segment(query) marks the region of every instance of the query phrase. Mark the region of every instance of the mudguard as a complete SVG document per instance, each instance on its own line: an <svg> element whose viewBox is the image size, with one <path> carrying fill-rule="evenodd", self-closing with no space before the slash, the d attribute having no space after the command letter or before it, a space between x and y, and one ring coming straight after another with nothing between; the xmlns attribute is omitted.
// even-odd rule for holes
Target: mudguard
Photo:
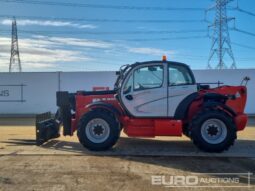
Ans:
<svg viewBox="0 0 255 191"><path fill-rule="evenodd" d="M177 108L174 115L174 119L182 120L183 119L187 116L189 108L193 101L197 99L199 95L196 91L195 93L193 93L189 95L185 98L182 101Z"/></svg>
<svg viewBox="0 0 255 191"><path fill-rule="evenodd" d="M203 108L211 108L220 107L229 113L234 117L237 115L235 111L233 109L226 105L220 102L217 102L214 101L210 102L206 102L203 104Z"/></svg>
<svg viewBox="0 0 255 191"><path fill-rule="evenodd" d="M100 102L94 102L90 104L87 105L86 108L93 109L101 109L99 108L105 109L115 114L120 115L121 115L120 111L117 109L112 105L108 103L102 102L98 101Z"/></svg>

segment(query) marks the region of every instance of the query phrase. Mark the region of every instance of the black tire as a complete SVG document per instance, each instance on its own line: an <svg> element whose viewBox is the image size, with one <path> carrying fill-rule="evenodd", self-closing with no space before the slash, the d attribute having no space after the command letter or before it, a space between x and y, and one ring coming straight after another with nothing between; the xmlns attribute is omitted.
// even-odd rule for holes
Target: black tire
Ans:
<svg viewBox="0 0 255 191"><path fill-rule="evenodd" d="M79 120L77 135L81 144L86 148L93 151L100 151L107 150L111 148L115 145L118 140L120 136L120 129L119 124L114 115L110 112L109 112L102 110L93 110L88 112ZM109 126L110 131L109 135L106 140L100 143L96 143L91 141L88 137L86 133L87 124L92 120L98 118L99 118L104 120Z"/></svg>
<svg viewBox="0 0 255 191"><path fill-rule="evenodd" d="M194 144L200 149L206 152L222 152L229 149L229 147L233 145L235 141L236 137L236 127L231 116L230 116L223 111L219 110L210 109L206 109L198 113L192 120L190 125L191 139L192 139ZM225 124L227 130L226 131L226 135L224 139L220 142L216 144L209 143L206 139L203 138L201 129L203 124L209 119L215 119L219 120Z"/></svg>
<svg viewBox="0 0 255 191"><path fill-rule="evenodd" d="M186 137L191 138L191 132L190 134L189 124L184 124L183 127L182 132L183 130L183 133Z"/></svg>

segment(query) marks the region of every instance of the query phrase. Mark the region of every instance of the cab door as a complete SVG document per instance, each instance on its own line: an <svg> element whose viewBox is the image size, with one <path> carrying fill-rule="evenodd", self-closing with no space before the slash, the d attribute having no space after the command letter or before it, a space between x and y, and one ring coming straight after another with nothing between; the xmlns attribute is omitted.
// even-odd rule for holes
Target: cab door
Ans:
<svg viewBox="0 0 255 191"><path fill-rule="evenodd" d="M180 103L188 96L193 93L198 91L197 90L197 85L196 85L194 77L191 71L188 66L181 64L168 64L168 116L170 117L174 117L175 112Z"/></svg>
<svg viewBox="0 0 255 191"><path fill-rule="evenodd" d="M139 117L167 117L167 82L163 79L167 74L166 69L167 67L161 63L152 63L148 64L139 65L133 69L124 81L121 92L121 101L126 109L132 116Z"/></svg>

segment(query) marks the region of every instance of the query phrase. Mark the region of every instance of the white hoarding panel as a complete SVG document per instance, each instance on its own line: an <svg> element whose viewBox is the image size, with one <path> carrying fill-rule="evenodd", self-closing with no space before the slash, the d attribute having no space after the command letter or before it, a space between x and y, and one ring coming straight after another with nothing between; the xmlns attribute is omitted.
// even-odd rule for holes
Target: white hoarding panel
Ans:
<svg viewBox="0 0 255 191"><path fill-rule="evenodd" d="M64 91L75 92L78 90L82 90L91 91L93 87L108 87L112 90L116 77L115 72L49 72L29 73L23 72L25 73L0 73L0 114L35 114L47 111L56 112L56 91L60 90ZM255 97L255 69L239 69L235 70L194 70L194 74L197 82L204 83L216 82L220 81L227 85L239 85L245 76L249 76L251 79L248 85L248 100L246 108L246 112L249 114L255 114L255 102L253 98Z"/></svg>
<svg viewBox="0 0 255 191"><path fill-rule="evenodd" d="M112 90L116 77L115 72L61 72L60 75L60 88L62 91L66 91L75 92L78 90L82 90L91 91L93 87L99 86L100 87L108 87Z"/></svg>
<svg viewBox="0 0 255 191"><path fill-rule="evenodd" d="M55 93L58 87L58 73L0 73L0 114L32 114L44 112L49 110L54 111L56 110L56 104Z"/></svg>

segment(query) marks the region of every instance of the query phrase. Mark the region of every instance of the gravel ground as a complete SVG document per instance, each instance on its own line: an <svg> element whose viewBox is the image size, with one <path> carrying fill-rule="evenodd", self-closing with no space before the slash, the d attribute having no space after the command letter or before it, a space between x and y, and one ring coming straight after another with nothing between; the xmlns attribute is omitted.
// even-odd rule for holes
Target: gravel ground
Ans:
<svg viewBox="0 0 255 191"><path fill-rule="evenodd" d="M90 152L80 146L76 137L62 137L59 139L53 140L40 147L34 146L34 139L35 134L34 125L34 119L0 119L0 190L84 190L92 191L96 190L147 190L216 190L255 190L255 176L251 175L250 182L250 187L248 187L248 172L255 173L255 131L254 124L250 123L249 127L238 135L238 141L229 151L219 154L212 155L198 151L189 140L184 137L180 138L167 137L152 139L139 139L127 138L124 134L114 149L106 152ZM239 183L203 184L207 187L166 187L163 185L152 185L152 178L158 176L165 178L168 184L170 179L182 176L195 176L209 180L225 177L234 177L231 175L210 174L212 173L244 173L234 176L238 178ZM213 188L207 186L219 186Z"/></svg>

